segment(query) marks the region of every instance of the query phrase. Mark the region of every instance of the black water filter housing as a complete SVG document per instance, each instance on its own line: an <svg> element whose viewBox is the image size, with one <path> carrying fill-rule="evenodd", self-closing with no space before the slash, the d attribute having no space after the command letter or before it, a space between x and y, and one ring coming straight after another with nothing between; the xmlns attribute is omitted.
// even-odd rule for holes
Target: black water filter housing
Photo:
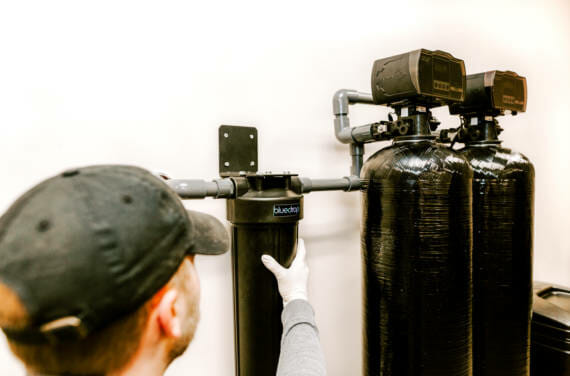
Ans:
<svg viewBox="0 0 570 376"><path fill-rule="evenodd" d="M468 76L466 98L463 104L451 107L451 112L461 114L463 122L458 139L467 145L458 152L469 162L474 171L473 190L473 263L474 274L473 335L474 376L528 376L530 371L530 330L532 303L532 261L534 170L533 165L524 155L501 146L498 136L502 130L494 118L508 110L515 113L526 109L526 80L512 72L492 71Z"/></svg>
<svg viewBox="0 0 570 376"><path fill-rule="evenodd" d="M232 264L234 291L235 337L235 359L237 376L260 376L275 375L278 363L282 331L281 316L283 305L274 276L263 265L260 259L263 254L269 254L285 267L289 267L296 254L298 221L303 217L302 208L303 196L291 190L291 174L268 174L252 174L232 178L236 188L236 198L227 200L227 216L232 228Z"/></svg>

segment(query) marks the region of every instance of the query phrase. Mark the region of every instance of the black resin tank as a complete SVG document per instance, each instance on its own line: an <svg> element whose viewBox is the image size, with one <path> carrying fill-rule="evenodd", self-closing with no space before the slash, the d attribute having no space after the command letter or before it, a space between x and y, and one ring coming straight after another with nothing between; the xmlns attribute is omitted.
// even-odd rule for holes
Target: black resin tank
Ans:
<svg viewBox="0 0 570 376"><path fill-rule="evenodd" d="M470 144L460 151L474 169L473 190L473 229L474 305L473 318L474 376L502 375L509 376L529 376L530 326L532 303L532 251L534 167L524 155L501 147L497 140Z"/></svg>
<svg viewBox="0 0 570 376"><path fill-rule="evenodd" d="M364 321L364 376L472 376L472 347L471 326L472 304L472 218L471 205L472 171L465 159L452 150L434 142L431 136L397 137L392 145L377 152L364 164L361 176L365 184L363 191L363 228L362 232Z"/></svg>
<svg viewBox="0 0 570 376"><path fill-rule="evenodd" d="M526 110L526 78L509 71L489 71L468 76L465 102L450 107L450 112L460 114L463 122L456 139L467 146L458 152L464 156L474 170L473 189L473 270L474 293L473 316L473 338L474 376L528 376L530 371L529 364L530 324L532 304L532 243L533 219L534 167L524 155L502 147L498 137L502 130L495 118L509 112L513 115Z"/></svg>

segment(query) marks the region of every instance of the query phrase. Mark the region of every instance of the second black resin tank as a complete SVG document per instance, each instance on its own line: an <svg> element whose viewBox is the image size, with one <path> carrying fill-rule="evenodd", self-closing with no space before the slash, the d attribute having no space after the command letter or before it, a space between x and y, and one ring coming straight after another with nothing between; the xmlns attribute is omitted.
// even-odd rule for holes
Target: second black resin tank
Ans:
<svg viewBox="0 0 570 376"><path fill-rule="evenodd" d="M526 79L512 72L491 71L467 76L466 102L451 108L451 112L461 114L462 124L458 139L467 146L459 151L467 160L474 170L473 189L473 265L474 271L473 336L474 376L528 376L530 371L530 331L532 300L532 242L533 218L534 167L524 155L501 146L498 136L502 130L495 117L509 111L514 114L526 110Z"/></svg>
<svg viewBox="0 0 570 376"><path fill-rule="evenodd" d="M513 376L529 376L530 324L532 301L532 233L534 169L528 159L521 154L492 143L471 144L459 152L469 161L474 170L473 191L473 209L474 315L473 320L474 342L474 376L504 375Z"/></svg>

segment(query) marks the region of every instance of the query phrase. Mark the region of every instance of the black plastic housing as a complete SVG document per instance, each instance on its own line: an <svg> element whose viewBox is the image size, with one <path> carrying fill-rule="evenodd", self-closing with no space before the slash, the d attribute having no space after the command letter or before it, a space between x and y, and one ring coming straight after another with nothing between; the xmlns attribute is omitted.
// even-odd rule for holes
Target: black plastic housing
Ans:
<svg viewBox="0 0 570 376"><path fill-rule="evenodd" d="M363 186L362 250L363 264L364 333L363 376L391 375L396 376L472 376L471 316L472 312L472 217L471 206L472 172L467 162L455 152L433 141L433 137L398 137L392 146L382 149L369 158L362 168Z"/></svg>
<svg viewBox="0 0 570 376"><path fill-rule="evenodd" d="M534 294L532 328L531 376L570 376L570 288L542 282L534 281Z"/></svg>
<svg viewBox="0 0 570 376"><path fill-rule="evenodd" d="M406 53L375 61L372 72L371 84L374 103L394 106L412 104L419 104L430 107L435 107L463 101L465 94L465 68L463 60L455 58L450 54L442 51L432 51L420 49Z"/></svg>
<svg viewBox="0 0 570 376"><path fill-rule="evenodd" d="M514 112L523 112L526 110L527 96L527 89L526 78L510 71L490 71L476 74L468 75L466 81L466 93L464 102L450 105L450 114L473 115L480 114L494 116L500 115L506 110Z"/></svg>
<svg viewBox="0 0 570 376"><path fill-rule="evenodd" d="M298 222L303 216L303 196L296 193L291 189L291 175L268 175L254 174L249 176L233 177L237 192L237 198L227 200L227 217L232 225L232 265L234 292L236 376L264 376L276 374L279 356L282 331L281 316L283 305L275 278L261 263L261 254L269 254L285 267L289 267L296 254Z"/></svg>

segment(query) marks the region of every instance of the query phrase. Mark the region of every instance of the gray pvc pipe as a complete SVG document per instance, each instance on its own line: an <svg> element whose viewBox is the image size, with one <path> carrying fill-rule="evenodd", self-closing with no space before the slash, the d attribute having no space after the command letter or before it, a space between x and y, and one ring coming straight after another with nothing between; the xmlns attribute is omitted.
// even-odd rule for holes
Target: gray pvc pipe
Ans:
<svg viewBox="0 0 570 376"><path fill-rule="evenodd" d="M208 181L197 179L173 179L164 181L179 195L180 199L202 199L206 197L221 198L229 198L234 197L235 191L234 184L231 179L219 179L212 181ZM348 177L329 179L314 179L303 177L298 178L301 184L301 193L307 193L319 191L333 191L337 190L348 191L360 190L361 182L357 176L348 176Z"/></svg>
<svg viewBox="0 0 570 376"><path fill-rule="evenodd" d="M351 159L352 163L351 166L351 175L354 177L359 177L363 164L364 148L364 144L354 144L354 143L350 145Z"/></svg>
<svg viewBox="0 0 570 376"><path fill-rule="evenodd" d="M333 97L333 112L335 116L334 122L335 126L335 135L340 142L345 143L366 142L356 140L353 136L353 130L350 126L349 116L348 118L349 110L349 105L358 103L369 104L373 104L373 98L371 94L359 92L355 90L341 89L336 92ZM358 127L354 129L359 129L358 133L363 133L362 127Z"/></svg>
<svg viewBox="0 0 570 376"><path fill-rule="evenodd" d="M333 179L313 179L305 177L300 177L301 187L302 193L308 193L318 191L336 191L334 190L350 191L359 190L361 186L361 180L356 176L351 176L347 177Z"/></svg>
<svg viewBox="0 0 570 376"><path fill-rule="evenodd" d="M371 129L371 125L365 125L351 128L349 117L349 106L356 103L373 104L373 98L371 94L359 92L355 90L341 89L336 92L333 97L333 107L335 134L336 138L341 142L351 144L350 152L352 162L350 171L353 176L358 177L363 164L364 147L364 143L369 142L373 140Z"/></svg>
<svg viewBox="0 0 570 376"><path fill-rule="evenodd" d="M235 190L233 182L229 179L219 179L212 181L208 181L196 179L176 179L164 181L183 199L198 199L207 197L222 198L233 197Z"/></svg>

